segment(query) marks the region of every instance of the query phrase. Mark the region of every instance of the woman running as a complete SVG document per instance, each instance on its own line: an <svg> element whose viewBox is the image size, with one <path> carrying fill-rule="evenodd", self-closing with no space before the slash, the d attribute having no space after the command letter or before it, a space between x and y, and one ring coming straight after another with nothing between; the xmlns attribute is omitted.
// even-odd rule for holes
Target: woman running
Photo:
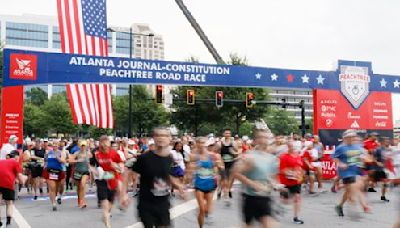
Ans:
<svg viewBox="0 0 400 228"><path fill-rule="evenodd" d="M196 152L191 154L191 162L195 163L195 175L194 179L195 195L199 206L198 223L200 228L204 226L204 221L210 212L211 206L213 199L213 194L216 187L216 174L218 170L217 168L221 161L220 156L212 155L207 149L206 145L207 139L204 137L200 137L196 139Z"/></svg>
<svg viewBox="0 0 400 228"><path fill-rule="evenodd" d="M183 184L183 179L185 172L184 156L183 145L181 142L175 142L173 148L173 150L171 150L171 154L173 159L173 163L171 169L171 175L176 178L178 179L180 184ZM174 195L174 188L172 188L171 193L173 197Z"/></svg>
<svg viewBox="0 0 400 228"><path fill-rule="evenodd" d="M87 204L85 199L86 189L86 184L89 177L89 164L90 154L88 153L87 142L86 140L83 140L79 142L79 147L80 147L79 151L78 151L72 155L70 155L70 160L68 161L72 164L76 164L74 166L73 173L73 177L77 185L78 201L78 207L82 209L87 207Z"/></svg>
<svg viewBox="0 0 400 228"><path fill-rule="evenodd" d="M48 152L45 156L45 168L43 172L43 175L46 180L47 178L47 182L49 190L49 195L52 205L52 207L53 211L57 211L56 201L56 197L61 181L65 178L65 174L66 173L61 170L63 169L62 164L66 162L65 157L62 152L58 149L58 145L54 145L54 148L48 147ZM49 146L52 146L52 143L49 142Z"/></svg>

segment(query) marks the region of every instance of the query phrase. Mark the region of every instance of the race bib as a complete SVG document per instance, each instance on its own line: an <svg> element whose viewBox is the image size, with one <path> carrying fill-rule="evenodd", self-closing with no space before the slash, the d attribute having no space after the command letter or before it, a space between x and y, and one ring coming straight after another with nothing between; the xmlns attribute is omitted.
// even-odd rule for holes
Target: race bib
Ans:
<svg viewBox="0 0 400 228"><path fill-rule="evenodd" d="M49 173L49 179L52 180L58 180L59 179L59 175L54 173Z"/></svg>

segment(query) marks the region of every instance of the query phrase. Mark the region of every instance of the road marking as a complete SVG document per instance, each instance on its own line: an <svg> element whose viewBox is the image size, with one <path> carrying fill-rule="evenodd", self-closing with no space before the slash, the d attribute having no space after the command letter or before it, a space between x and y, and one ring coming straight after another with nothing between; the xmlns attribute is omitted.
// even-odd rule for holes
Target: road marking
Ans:
<svg viewBox="0 0 400 228"><path fill-rule="evenodd" d="M171 220L172 220L184 214L197 208L198 206L197 201L196 199L192 199L182 204L180 204L170 209L170 214ZM141 222L137 222L130 226L125 227L127 228L143 228L143 224ZM213 200L216 200L217 196L217 194L214 194Z"/></svg>
<svg viewBox="0 0 400 228"><path fill-rule="evenodd" d="M31 228L31 227L14 205L13 206L13 218L20 228Z"/></svg>

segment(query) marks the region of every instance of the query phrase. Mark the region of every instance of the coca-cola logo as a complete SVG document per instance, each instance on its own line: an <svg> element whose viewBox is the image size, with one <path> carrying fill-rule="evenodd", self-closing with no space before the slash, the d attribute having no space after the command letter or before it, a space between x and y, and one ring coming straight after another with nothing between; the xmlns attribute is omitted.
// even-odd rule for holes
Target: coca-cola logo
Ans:
<svg viewBox="0 0 400 228"><path fill-rule="evenodd" d="M10 55L10 78L12 79L29 80L36 80L37 76L37 59L36 55L26 54L16 54L14 53Z"/></svg>

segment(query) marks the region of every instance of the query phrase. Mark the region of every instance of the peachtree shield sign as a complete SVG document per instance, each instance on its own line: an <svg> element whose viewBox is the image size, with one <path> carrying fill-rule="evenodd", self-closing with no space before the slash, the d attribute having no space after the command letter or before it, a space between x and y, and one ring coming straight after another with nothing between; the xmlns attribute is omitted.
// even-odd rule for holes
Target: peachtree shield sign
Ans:
<svg viewBox="0 0 400 228"><path fill-rule="evenodd" d="M339 80L340 82L341 92L355 109L358 109L364 101L369 95L369 89L370 77L368 74L368 67L342 65L340 68Z"/></svg>

